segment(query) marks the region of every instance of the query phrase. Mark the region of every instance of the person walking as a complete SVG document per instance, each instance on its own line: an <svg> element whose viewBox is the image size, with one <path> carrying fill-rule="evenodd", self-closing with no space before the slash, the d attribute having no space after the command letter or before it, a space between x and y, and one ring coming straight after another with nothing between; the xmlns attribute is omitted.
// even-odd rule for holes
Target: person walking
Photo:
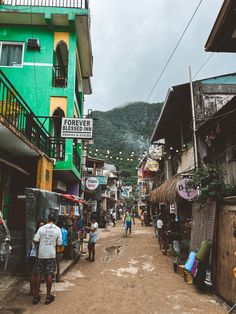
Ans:
<svg viewBox="0 0 236 314"><path fill-rule="evenodd" d="M162 214L159 214L157 220L157 236L159 244L160 250L163 248L163 244L164 240L163 241L164 226Z"/></svg>
<svg viewBox="0 0 236 314"><path fill-rule="evenodd" d="M144 219L145 221L144 211L142 210L140 215L141 225L142 226L144 226Z"/></svg>
<svg viewBox="0 0 236 314"><path fill-rule="evenodd" d="M132 215L130 207L129 208L128 206L127 211L124 217L124 223L126 226L126 235L125 233L126 237L129 229L129 235L131 235L132 229L132 221L135 226L135 221L133 215Z"/></svg>
<svg viewBox="0 0 236 314"><path fill-rule="evenodd" d="M87 258L84 259L88 260L92 262L95 261L95 246L97 239L98 224L95 218L96 217L92 217L92 223L90 227L85 227L86 231L89 232L88 250L88 254L89 254Z"/></svg>
<svg viewBox="0 0 236 314"><path fill-rule="evenodd" d="M117 226L116 225L116 212L117 211L113 210L112 217L113 227Z"/></svg>
<svg viewBox="0 0 236 314"><path fill-rule="evenodd" d="M48 223L40 227L34 237L34 243L38 245L38 257L37 262L35 266L36 282L35 294L33 300L33 304L38 304L40 300L40 296L39 294L41 281L44 276L46 281L47 293L45 301L45 304L49 304L54 301L55 297L51 295L51 291L53 279L53 275L55 271L56 259L56 246L62 245L62 240L61 229L55 225L56 218L53 214L49 214L48 219Z"/></svg>
<svg viewBox="0 0 236 314"><path fill-rule="evenodd" d="M36 265L38 254L38 248L36 244L35 244L33 240L32 243L30 247L27 259L28 269L29 269L30 281L30 290L29 295L35 296L36 284L37 277L36 272ZM46 224L44 220L39 220L36 225L36 228L34 237L40 227Z"/></svg>

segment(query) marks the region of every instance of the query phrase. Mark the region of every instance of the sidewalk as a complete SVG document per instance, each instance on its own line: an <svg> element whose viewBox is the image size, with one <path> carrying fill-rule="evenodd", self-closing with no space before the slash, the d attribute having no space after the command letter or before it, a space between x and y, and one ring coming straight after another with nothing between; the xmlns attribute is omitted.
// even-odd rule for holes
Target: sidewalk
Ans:
<svg viewBox="0 0 236 314"><path fill-rule="evenodd" d="M0 312L8 304L13 295L17 293L25 282L25 278L20 276L17 276L13 274L5 273L7 274L1 273L0 274ZM65 275L70 269L74 264L76 264L79 259L79 256L77 259L71 260L64 260L60 262L60 271L61 277Z"/></svg>

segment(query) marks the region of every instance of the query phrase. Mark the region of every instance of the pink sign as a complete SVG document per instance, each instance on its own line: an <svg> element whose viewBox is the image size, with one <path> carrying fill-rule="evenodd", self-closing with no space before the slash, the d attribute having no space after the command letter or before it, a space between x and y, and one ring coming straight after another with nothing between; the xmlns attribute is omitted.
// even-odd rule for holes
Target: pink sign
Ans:
<svg viewBox="0 0 236 314"><path fill-rule="evenodd" d="M191 188L187 186L187 182L192 181L191 179L185 178L178 181L177 186L177 190L180 196L185 199L190 201L196 198L198 194L198 192L197 188Z"/></svg>

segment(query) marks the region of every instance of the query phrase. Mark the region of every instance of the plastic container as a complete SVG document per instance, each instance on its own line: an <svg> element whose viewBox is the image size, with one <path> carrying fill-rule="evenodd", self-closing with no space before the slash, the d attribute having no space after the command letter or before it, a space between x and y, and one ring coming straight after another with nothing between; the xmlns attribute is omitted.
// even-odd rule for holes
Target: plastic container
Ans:
<svg viewBox="0 0 236 314"><path fill-rule="evenodd" d="M195 258L191 272L191 273L194 278L197 270L197 269L199 261Z"/></svg>
<svg viewBox="0 0 236 314"><path fill-rule="evenodd" d="M178 265L177 273L182 277L184 277L184 265Z"/></svg>
<svg viewBox="0 0 236 314"><path fill-rule="evenodd" d="M206 262L209 256L211 247L211 241L205 240L201 243L200 249L198 250L196 254L196 258L202 262Z"/></svg>
<svg viewBox="0 0 236 314"><path fill-rule="evenodd" d="M190 272L189 272L185 270L184 275L184 279L187 284L193 284L193 278Z"/></svg>
<svg viewBox="0 0 236 314"><path fill-rule="evenodd" d="M191 272L192 268L194 264L196 253L197 252L191 251L185 264L184 267L188 272Z"/></svg>

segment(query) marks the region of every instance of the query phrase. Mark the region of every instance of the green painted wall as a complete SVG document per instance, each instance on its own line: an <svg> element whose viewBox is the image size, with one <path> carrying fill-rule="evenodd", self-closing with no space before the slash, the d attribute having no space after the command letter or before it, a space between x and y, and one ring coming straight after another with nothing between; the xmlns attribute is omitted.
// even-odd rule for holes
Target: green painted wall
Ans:
<svg viewBox="0 0 236 314"><path fill-rule="evenodd" d="M27 51L26 44L24 50L23 67L0 67L14 86L24 99L36 116L49 116L50 110L50 97L54 96L61 97L59 96L67 97L68 102L66 115L73 118L74 110L75 69L76 67L76 32L70 32L69 47L68 76L68 84L67 88L56 88L52 86L52 71L54 51L54 31L50 31L46 27L42 27L32 26L34 27L20 26L15 27L11 26L2 26L0 30L0 41L9 41L26 42L28 38L38 38L40 42L40 51ZM66 155L65 162L58 162L55 169L71 169L73 164L73 140L67 139L66 142ZM45 123L46 130L50 131L49 119ZM83 104L78 110L82 117L83 113ZM61 28L60 31L68 32L67 28ZM76 171L76 176L81 177L77 170ZM79 95L83 100L83 94ZM26 63L32 63L30 65Z"/></svg>

